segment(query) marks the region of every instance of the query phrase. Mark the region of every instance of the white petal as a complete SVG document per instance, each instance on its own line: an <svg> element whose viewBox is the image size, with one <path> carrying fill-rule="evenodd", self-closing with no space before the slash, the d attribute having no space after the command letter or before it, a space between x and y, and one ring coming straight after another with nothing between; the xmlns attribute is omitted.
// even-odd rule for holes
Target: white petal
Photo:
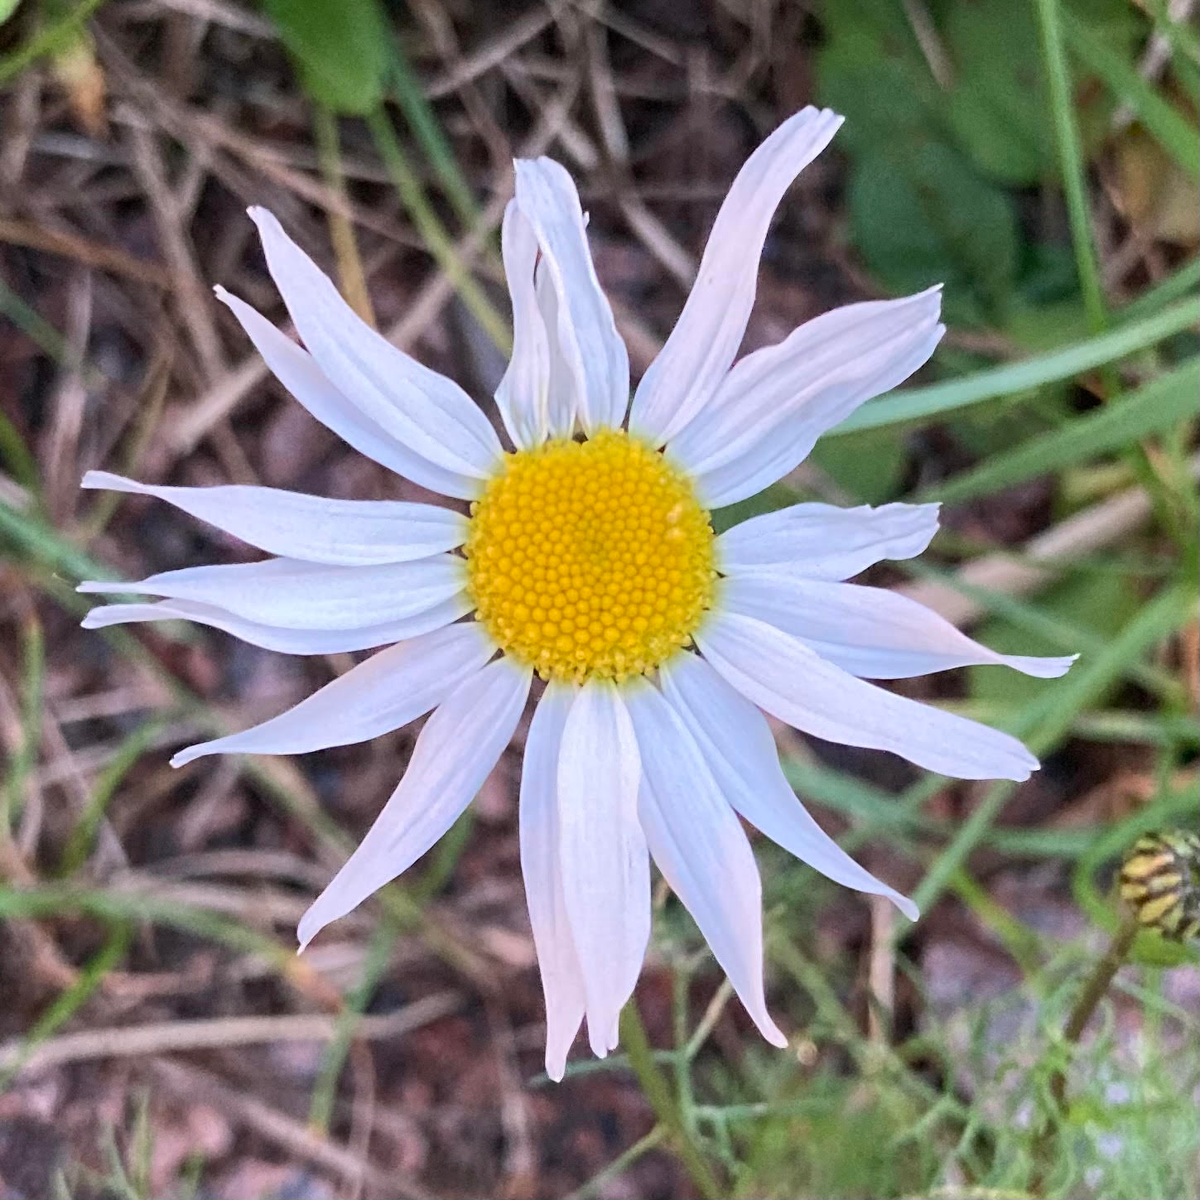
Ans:
<svg viewBox="0 0 1200 1200"><path fill-rule="evenodd" d="M629 401L629 371L627 350L617 331L611 308L598 282L586 238L584 219L576 189L568 172L560 164L544 157L533 160L515 160L516 203L535 231L558 300L557 341L576 382L579 418L586 432L621 425Z"/></svg>
<svg viewBox="0 0 1200 1200"><path fill-rule="evenodd" d="M819 437L846 418L865 401L895 387L927 361L945 330L939 322L940 288L904 300L869 302L834 310L801 326L783 342L752 353L735 365L703 413L669 446L668 455L697 478L697 490L710 507L724 506L754 494L790 472L806 457Z"/></svg>
<svg viewBox="0 0 1200 1200"><path fill-rule="evenodd" d="M333 283L286 234L275 217L264 208L255 207L248 210L260 233L269 269L300 336L325 375L354 404L375 423L412 452L449 471L483 479L493 471L503 450L486 416L456 384L408 356L363 322L344 300Z"/></svg>
<svg viewBox="0 0 1200 1200"><path fill-rule="evenodd" d="M556 1082L563 1077L568 1052L585 1013L583 977L567 914L559 849L559 823L557 797L557 775L562 736L573 695L572 688L551 682L536 709L527 737L522 771L519 814L520 850L525 891L545 1000L547 1029L545 1062L548 1076Z"/></svg>
<svg viewBox="0 0 1200 1200"><path fill-rule="evenodd" d="M627 705L635 727L644 775L638 810L651 855L670 886L690 912L740 999L765 1038L776 1046L786 1046L786 1039L769 1015L764 998L761 887L757 865L743 829L709 769L698 746L676 712L653 686L641 679L627 687Z"/></svg>
<svg viewBox="0 0 1200 1200"><path fill-rule="evenodd" d="M362 628L409 617L453 597L465 587L465 567L462 558L443 555L408 562L358 567L337 567L278 557L254 563L199 566L159 573L137 582L87 581L77 586L80 593L144 594L214 605L253 622L296 629L337 629Z"/></svg>
<svg viewBox="0 0 1200 1200"><path fill-rule="evenodd" d="M964 779L1027 779L1038 761L1012 736L937 708L910 700L858 679L819 657L796 639L758 620L729 612L716 615L695 637L704 655L730 684L765 711L809 734L835 743L891 751L926 769Z"/></svg>
<svg viewBox="0 0 1200 1200"><path fill-rule="evenodd" d="M1037 678L1055 678L1065 673L1078 656L1038 657L1001 654L973 641L934 611L895 591L852 584L804 579L783 567L748 570L726 580L721 593L727 609L771 624L803 642L822 657L854 675L874 679L893 679L917 676L968 665L1001 664Z"/></svg>
<svg viewBox="0 0 1200 1200"><path fill-rule="evenodd" d="M740 347L754 302L759 264L770 220L795 176L829 143L843 119L830 111L806 107L781 124L751 155L735 179L719 211L704 252L695 283L672 333L638 386L630 413L629 430L660 446L677 435L707 404L731 365Z"/></svg>
<svg viewBox="0 0 1200 1200"><path fill-rule="evenodd" d="M789 571L811 579L842 580L862 572L879 561L907 559L921 554L937 532L939 504L893 504L844 508L818 503L803 503L748 519L729 529L716 540L720 571L732 575L742 570L787 563Z"/></svg>
<svg viewBox="0 0 1200 1200"><path fill-rule="evenodd" d="M538 255L538 242L533 229L513 200L506 205L501 232L502 259L511 299L513 323L513 343L510 361L494 396L506 429L518 449L540 444L547 434L547 400L550 383L550 349L535 286L535 271Z"/></svg>
<svg viewBox="0 0 1200 1200"><path fill-rule="evenodd" d="M347 914L376 890L408 868L444 834L481 787L514 732L529 691L531 672L502 657L459 685L433 713L419 735L406 773L360 845L301 919L297 931L302 950L325 925Z"/></svg>
<svg viewBox="0 0 1200 1200"><path fill-rule="evenodd" d="M173 757L170 765L178 767L203 756L226 753L296 754L366 741L403 726L441 703L464 679L476 675L495 652L495 646L480 624L468 623L449 626L385 649L359 664L280 715L245 730L184 749Z"/></svg>
<svg viewBox="0 0 1200 1200"><path fill-rule="evenodd" d="M331 499L265 487L234 485L193 488L149 485L103 471L87 471L80 486L154 496L238 538L272 554L313 562L348 566L398 562L430 556L457 547L466 539L467 521L463 514L432 505L394 501L362 501Z"/></svg>
<svg viewBox="0 0 1200 1200"><path fill-rule="evenodd" d="M591 680L576 693L565 722L557 770L559 841L565 903L583 976L589 1041L594 1054L603 1058L611 1046L620 1011L635 986L650 932L649 866L645 840L636 814L640 770L637 743L630 717L613 683Z"/></svg>
<svg viewBox="0 0 1200 1200"><path fill-rule="evenodd" d="M325 375L309 353L294 342L253 308L218 286L214 292L231 310L267 365L284 386L312 416L361 453L402 476L443 495L466 499L474 498L480 490L479 481L467 475L448 470L415 453L396 439L350 399L343 395Z"/></svg>
<svg viewBox="0 0 1200 1200"><path fill-rule="evenodd" d="M446 626L472 610L473 602L461 592L447 600L407 617L379 625L353 629L315 630L291 629L249 621L212 605L182 600L166 600L155 603L114 604L91 609L82 622L82 628L95 629L123 624L167 620L187 620L221 630L245 642L272 651L295 655L318 655L370 649L406 640Z"/></svg>
<svg viewBox="0 0 1200 1200"><path fill-rule="evenodd" d="M554 284L544 258L540 258L535 271L535 286L536 298L547 335L549 359L549 377L547 397L547 436L555 438L570 438L574 432L579 404L577 382L565 356L559 337L559 304Z"/></svg>
<svg viewBox="0 0 1200 1200"><path fill-rule="evenodd" d="M696 654L677 654L660 669L664 693L693 736L726 799L747 820L775 842L834 881L863 892L887 897L911 920L917 920L917 906L859 865L819 826L793 792L780 767L777 750L767 722L758 709L721 678L713 668Z"/></svg>

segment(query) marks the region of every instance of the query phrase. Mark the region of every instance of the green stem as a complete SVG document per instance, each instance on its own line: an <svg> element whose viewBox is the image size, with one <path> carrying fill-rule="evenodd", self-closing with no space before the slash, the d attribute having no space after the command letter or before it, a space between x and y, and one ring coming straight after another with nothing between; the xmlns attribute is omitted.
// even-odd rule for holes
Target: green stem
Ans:
<svg viewBox="0 0 1200 1200"><path fill-rule="evenodd" d="M1107 951L1096 963L1070 1013L1064 1027L1063 1042L1067 1048L1073 1048L1079 1041L1083 1032L1117 972L1126 959L1138 933L1138 924L1133 916L1127 914L1114 936ZM1034 1141L1034 1174L1030 1184L1030 1194L1039 1195L1043 1193L1058 1126L1067 1113L1066 1093L1067 1079L1065 1063L1055 1069L1048 1083L1052 1109Z"/></svg>
<svg viewBox="0 0 1200 1200"><path fill-rule="evenodd" d="M682 1113L663 1076L655 1064L653 1054L635 1000L631 999L622 1012L620 1022L620 1036L630 1063L644 1094L660 1123L668 1129L677 1152L694 1184L705 1200L717 1200L723 1194L711 1169L683 1120Z"/></svg>
<svg viewBox="0 0 1200 1200"><path fill-rule="evenodd" d="M430 204L422 184L408 162L386 111L380 106L367 115L366 120L378 151L406 210L422 238L429 252L453 284L464 303L497 346L507 353L511 347L511 332L505 319L490 302L480 286L465 268L451 238Z"/></svg>
<svg viewBox="0 0 1200 1200"><path fill-rule="evenodd" d="M1035 0L1053 118L1053 124L1070 224L1071 235L1086 315L1091 333L1100 333L1106 328L1108 321L1098 265L1094 251L1085 185L1085 163L1074 114L1069 73L1057 0Z"/></svg>
<svg viewBox="0 0 1200 1200"><path fill-rule="evenodd" d="M362 319L374 328L376 323L352 223L346 212L328 208L327 221L338 268L339 285L345 299ZM343 169L336 114L324 104L313 101L313 128L319 167L325 183L338 198L348 204L348 196Z"/></svg>
<svg viewBox="0 0 1200 1200"><path fill-rule="evenodd" d="M1086 189L1086 167L1072 100L1070 70L1067 60L1058 0L1034 0L1052 111L1055 136L1076 264L1088 328L1093 335L1105 332L1109 325L1109 315L1102 287L1098 259L1096 255ZM1150 496L1160 523L1171 535L1189 561L1194 554L1196 539L1185 509L1160 476L1143 444L1131 445L1126 456ZM1100 373L1106 403L1116 399L1122 389L1115 371L1109 366Z"/></svg>

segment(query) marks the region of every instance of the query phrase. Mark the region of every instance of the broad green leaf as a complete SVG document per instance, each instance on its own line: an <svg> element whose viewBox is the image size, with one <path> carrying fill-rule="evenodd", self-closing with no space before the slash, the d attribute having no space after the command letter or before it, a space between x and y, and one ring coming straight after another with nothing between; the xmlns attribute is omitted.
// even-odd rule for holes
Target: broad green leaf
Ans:
<svg viewBox="0 0 1200 1200"><path fill-rule="evenodd" d="M1033 6L1026 0L973 0L946 4L938 27L953 71L953 83L946 96L946 115L960 146L980 171L1003 182L1027 187L1059 175L1052 124L1047 118L1049 103ZM1130 55L1140 24L1125 0L1075 0L1073 7L1086 17L1096 40L1120 61ZM1100 90L1081 87L1075 93L1076 117L1086 149L1097 146L1105 135L1112 104Z"/></svg>
<svg viewBox="0 0 1200 1200"><path fill-rule="evenodd" d="M880 4L873 0L826 0L821 12L825 41L817 56L818 95L821 102L846 116L846 123L838 136L838 145L853 155L881 146L899 143L909 146L939 137L941 98L900 4Z"/></svg>
<svg viewBox="0 0 1200 1200"><path fill-rule="evenodd" d="M995 491L1043 473L1058 470L1108 452L1120 451L1153 433L1159 432L1196 415L1197 397L1200 392L1200 359L1194 359L1155 379L1120 400L1071 421L1057 429L1034 437L1008 452L996 455L973 469L930 490L928 496L952 503Z"/></svg>
<svg viewBox="0 0 1200 1200"><path fill-rule="evenodd" d="M870 269L891 292L913 292L937 282L945 282L947 314L961 321L994 321L1001 315L1013 286L1018 256L1018 232L1013 204L1006 193L978 176L963 156L948 144L929 142L914 146L880 146L858 156L851 171L848 194L851 239Z"/></svg>
<svg viewBox="0 0 1200 1200"><path fill-rule="evenodd" d="M940 28L954 73L954 84L946 98L946 115L960 146L978 169L1008 184L1027 185L1053 175L1056 162L1052 127L1046 116L1048 104L1041 67L1037 30L1030 3L1007 0L980 0L950 5Z"/></svg>
<svg viewBox="0 0 1200 1200"><path fill-rule="evenodd" d="M0 24L8 20L14 12L20 0L0 0Z"/></svg>
<svg viewBox="0 0 1200 1200"><path fill-rule="evenodd" d="M263 0L264 6L277 27L282 40L298 63L309 96L336 112L362 115L378 106L383 95L385 78L390 62L390 30L378 0L339 0L336 4L310 0Z"/></svg>

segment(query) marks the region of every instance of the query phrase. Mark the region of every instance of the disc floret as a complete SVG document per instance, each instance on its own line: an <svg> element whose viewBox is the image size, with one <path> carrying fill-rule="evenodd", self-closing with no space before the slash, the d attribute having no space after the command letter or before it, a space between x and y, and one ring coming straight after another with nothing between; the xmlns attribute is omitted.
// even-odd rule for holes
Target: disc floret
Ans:
<svg viewBox="0 0 1200 1200"><path fill-rule="evenodd" d="M543 678L579 681L592 677L620 679L651 671L688 642L712 600L715 579L712 524L686 477L650 446L620 430L604 430L585 442L557 439L508 456L471 510L470 530L464 548L468 563L469 588L477 614L505 653L531 664Z"/></svg>

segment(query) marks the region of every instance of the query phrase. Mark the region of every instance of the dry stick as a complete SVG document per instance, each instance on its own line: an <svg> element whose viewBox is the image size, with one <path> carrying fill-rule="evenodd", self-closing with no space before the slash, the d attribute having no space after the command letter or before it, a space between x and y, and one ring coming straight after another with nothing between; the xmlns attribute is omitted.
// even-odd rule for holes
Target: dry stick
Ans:
<svg viewBox="0 0 1200 1200"><path fill-rule="evenodd" d="M1032 538L1017 551L1019 558L1003 553L990 554L970 562L956 572L955 577L971 587L1020 597L1037 591L1053 581L1064 566L1117 541L1143 525L1152 513L1151 501L1145 489L1136 486L1076 514ZM977 600L940 581L920 581L896 590L932 608L956 626L969 625L985 614L987 608ZM1200 473L1200 454L1189 460L1189 472L1194 476Z"/></svg>
<svg viewBox="0 0 1200 1200"><path fill-rule="evenodd" d="M78 234L52 229L17 218L0 217L0 242L25 247L69 258L99 270L164 289L171 286L171 274L159 264L141 259L115 248L92 241Z"/></svg>
<svg viewBox="0 0 1200 1200"><path fill-rule="evenodd" d="M436 77L423 88L427 99L434 100L452 93L481 76L493 67L501 65L550 25L565 4L562 0L553 0L548 4L533 8L501 30L496 36L482 44L478 49L454 62L449 70Z"/></svg>
<svg viewBox="0 0 1200 1200"><path fill-rule="evenodd" d="M202 279L193 248L183 226L175 197L167 180L155 134L135 124L128 126L135 175L149 199L157 234L171 271L173 289L177 295L177 307L209 385L219 382L226 369L221 342L213 319L209 293Z"/></svg>
<svg viewBox="0 0 1200 1200"><path fill-rule="evenodd" d="M80 470L78 464L78 449L88 391L85 375L85 359L92 323L93 297L92 276L88 269L76 268L72 273L68 292L67 319L60 376L50 400L50 426L43 452L48 461L43 483L43 503L53 522L59 525L66 521L76 507Z"/></svg>
<svg viewBox="0 0 1200 1200"><path fill-rule="evenodd" d="M333 1172L354 1188L361 1180L378 1196L400 1196L410 1200L430 1200L429 1194L410 1177L397 1168L381 1169L373 1166L348 1149L316 1133L299 1121L227 1084L218 1077L193 1065L155 1059L151 1069L159 1080L185 1099L206 1098L227 1115L240 1120L263 1138L288 1152Z"/></svg>
<svg viewBox="0 0 1200 1200"><path fill-rule="evenodd" d="M588 50L594 107L605 150L617 176L616 201L628 225L649 252L686 292L695 280L697 264L694 258L670 233L666 227L650 210L634 189L629 163L630 147L616 92L603 33L598 25L589 25L585 32L585 44Z"/></svg>
<svg viewBox="0 0 1200 1200"><path fill-rule="evenodd" d="M0 1044L0 1074L19 1064L22 1076L70 1063L281 1042L332 1041L338 1030L338 1017L333 1014L293 1014L170 1021L135 1026L81 1030L49 1039L29 1053L23 1038ZM355 1028L356 1039L392 1038L409 1033L461 1008L462 997L452 992L434 993L387 1015L361 1017Z"/></svg>
<svg viewBox="0 0 1200 1200"><path fill-rule="evenodd" d="M232 370L222 382L185 411L175 413L165 426L171 450L177 455L186 454L260 382L268 375L266 364L254 353ZM434 320L454 295L454 285L442 271L436 270L418 292L406 315L385 331L386 338L402 349L408 349ZM501 220L509 191L507 181L498 181L494 197L481 214L477 227L455 244L454 253L465 269L470 267L486 250ZM559 98L545 105L536 127L522 149L523 155L534 157L542 153L560 135L568 106Z"/></svg>

